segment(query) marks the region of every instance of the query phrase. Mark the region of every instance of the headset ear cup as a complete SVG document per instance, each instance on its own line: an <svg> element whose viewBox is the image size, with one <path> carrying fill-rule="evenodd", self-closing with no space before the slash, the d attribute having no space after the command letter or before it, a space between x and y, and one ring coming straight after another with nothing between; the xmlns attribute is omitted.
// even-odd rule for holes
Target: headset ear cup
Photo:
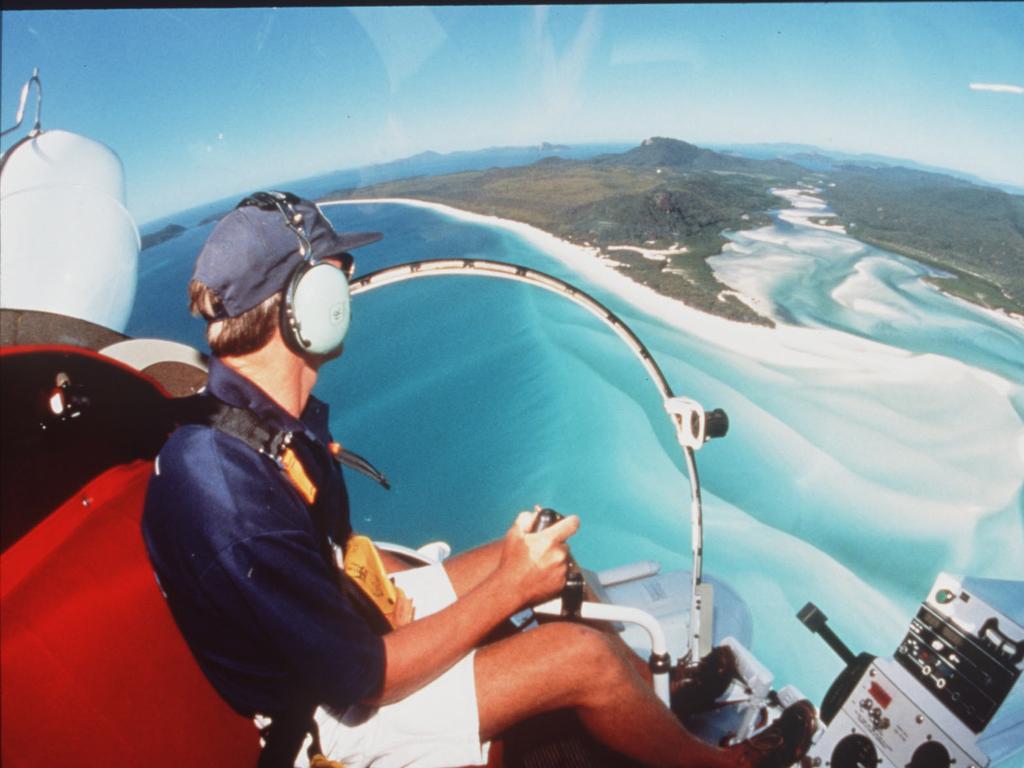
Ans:
<svg viewBox="0 0 1024 768"><path fill-rule="evenodd" d="M319 263L297 272L286 293L284 309L288 318L289 332L299 351L323 355L336 351L345 338L350 322L350 298L348 281L342 271L331 264Z"/></svg>

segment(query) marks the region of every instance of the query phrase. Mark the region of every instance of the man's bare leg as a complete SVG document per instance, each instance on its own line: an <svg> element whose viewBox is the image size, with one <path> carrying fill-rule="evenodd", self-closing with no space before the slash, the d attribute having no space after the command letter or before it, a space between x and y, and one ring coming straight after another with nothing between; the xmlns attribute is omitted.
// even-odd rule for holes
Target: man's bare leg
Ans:
<svg viewBox="0 0 1024 768"><path fill-rule="evenodd" d="M709 768L733 766L736 758L691 736L657 697L635 663L635 654L610 635L579 624L551 623L477 649L475 661L476 686L482 739L491 739L515 723L533 715L562 708L573 708L591 735L618 752L651 765L671 767L698 766Z"/></svg>

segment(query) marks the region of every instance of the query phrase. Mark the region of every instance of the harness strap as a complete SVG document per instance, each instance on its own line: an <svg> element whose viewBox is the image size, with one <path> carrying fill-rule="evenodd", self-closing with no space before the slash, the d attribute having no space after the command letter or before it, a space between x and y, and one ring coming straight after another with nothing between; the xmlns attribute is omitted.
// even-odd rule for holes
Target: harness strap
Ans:
<svg viewBox="0 0 1024 768"><path fill-rule="evenodd" d="M210 426L241 440L254 450L267 456L277 463L292 484L309 504L314 504L316 490L294 452L289 447L293 432L271 430L262 418L248 409L229 405L211 396L199 394L172 400L173 415L178 424L192 423ZM369 460L335 442L329 445L330 454L340 463L368 477L386 489L390 489L391 485L385 476Z"/></svg>

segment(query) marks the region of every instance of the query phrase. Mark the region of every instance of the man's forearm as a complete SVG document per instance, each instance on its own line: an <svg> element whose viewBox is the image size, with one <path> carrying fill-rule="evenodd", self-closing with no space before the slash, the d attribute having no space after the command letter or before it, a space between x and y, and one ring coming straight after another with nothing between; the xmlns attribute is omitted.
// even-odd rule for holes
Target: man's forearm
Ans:
<svg viewBox="0 0 1024 768"><path fill-rule="evenodd" d="M476 646L503 620L524 606L549 597L564 585L569 551L564 543L579 527L579 517L569 516L541 532L527 533L535 523L536 513L521 513L502 541L497 567L451 605L439 612L402 626L384 636L386 662L384 679L380 693L369 703L382 704L399 700L436 678Z"/></svg>
<svg viewBox="0 0 1024 768"><path fill-rule="evenodd" d="M481 583L495 571L500 560L503 540L498 539L450 557L443 564L457 596L461 597ZM421 566L398 555L381 549L379 554L387 573L395 573Z"/></svg>
<svg viewBox="0 0 1024 768"><path fill-rule="evenodd" d="M521 607L521 599L513 588L496 572L448 607L436 613L401 627L384 636L386 660L385 676L381 692L370 703L374 705L387 704L399 700L432 681L478 645L483 638L501 622Z"/></svg>

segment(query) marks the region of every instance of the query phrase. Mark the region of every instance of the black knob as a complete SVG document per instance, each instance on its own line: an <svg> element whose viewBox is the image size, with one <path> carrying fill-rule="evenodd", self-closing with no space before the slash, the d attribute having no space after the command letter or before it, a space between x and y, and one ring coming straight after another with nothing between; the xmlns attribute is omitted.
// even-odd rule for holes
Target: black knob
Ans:
<svg viewBox="0 0 1024 768"><path fill-rule="evenodd" d="M729 426L729 420L725 410L718 408L711 411L706 412L705 417L706 422L705 427L705 435L707 439L718 438L725 436L727 434Z"/></svg>
<svg viewBox="0 0 1024 768"><path fill-rule="evenodd" d="M874 745L866 736L859 734L852 734L845 737L838 742L832 752L830 764L832 768L873 768L881 762Z"/></svg>
<svg viewBox="0 0 1024 768"><path fill-rule="evenodd" d="M564 516L552 509L548 508L543 508L538 514L532 532L539 532L563 519Z"/></svg>
<svg viewBox="0 0 1024 768"><path fill-rule="evenodd" d="M919 746L915 751L909 764L908 768L949 768L952 762L948 751L944 745L935 741L926 741Z"/></svg>

